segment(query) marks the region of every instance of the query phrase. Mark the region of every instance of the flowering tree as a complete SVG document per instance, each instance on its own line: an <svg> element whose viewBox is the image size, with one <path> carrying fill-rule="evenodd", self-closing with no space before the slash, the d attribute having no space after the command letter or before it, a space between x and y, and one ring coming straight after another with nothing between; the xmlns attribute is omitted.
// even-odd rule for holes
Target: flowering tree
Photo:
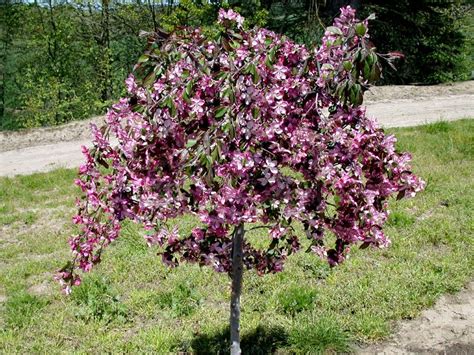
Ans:
<svg viewBox="0 0 474 355"><path fill-rule="evenodd" d="M129 96L120 100L107 114L106 125L99 129L92 124L94 148L82 148L87 161L80 168L80 178L76 182L85 194L73 221L80 226L80 233L69 240L75 259L61 270L58 276L66 291L81 281L75 270L88 271L100 261L103 249L119 236L120 222L126 218L143 224L147 232L145 238L149 245L158 245L164 263L173 267L184 261L212 266L216 271L228 273L232 280L231 309L231 353L240 353L239 333L240 301L243 268L254 269L260 274L281 272L287 256L300 249L300 241L292 226L300 221L311 244L308 250L327 260L333 266L343 261L351 245L385 247L390 243L381 229L387 218L387 200L391 195L412 196L423 188L423 182L410 172L410 155L397 153L394 148L395 138L385 134L360 106L368 84L380 76L378 57L368 43L367 21L357 21L354 10L348 6L326 31L321 47L311 51L266 29L243 30L244 19L232 10L219 12L219 31L206 35L200 29L182 28L170 34L149 34L149 47L126 82ZM202 223L194 228L190 235L178 235L178 229L166 227L166 221L186 213L198 215ZM245 238L246 226L256 223L269 243L265 250L256 249ZM328 247L325 242L328 231L337 237L334 247ZM111 144L111 136L119 143Z"/></svg>

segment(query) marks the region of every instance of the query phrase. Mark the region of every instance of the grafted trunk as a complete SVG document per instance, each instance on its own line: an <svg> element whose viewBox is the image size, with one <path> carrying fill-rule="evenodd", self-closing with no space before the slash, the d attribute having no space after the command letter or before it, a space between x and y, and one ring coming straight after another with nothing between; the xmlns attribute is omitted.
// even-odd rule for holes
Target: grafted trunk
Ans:
<svg viewBox="0 0 474 355"><path fill-rule="evenodd" d="M231 276L232 280L231 303L230 308L230 331L231 351L231 355L241 354L240 341L240 299L242 288L243 262L243 251L244 229L244 224L242 223L234 230L233 237L232 260L232 272Z"/></svg>

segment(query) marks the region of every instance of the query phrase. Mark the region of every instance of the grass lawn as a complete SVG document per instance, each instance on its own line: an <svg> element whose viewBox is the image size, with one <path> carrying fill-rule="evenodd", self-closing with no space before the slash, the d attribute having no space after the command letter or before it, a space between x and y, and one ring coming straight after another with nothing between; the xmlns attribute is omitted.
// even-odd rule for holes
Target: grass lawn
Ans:
<svg viewBox="0 0 474 355"><path fill-rule="evenodd" d="M196 353L215 353L226 348L230 284L227 276L192 264L169 270L163 265L155 250L147 247L137 226L127 223L121 238L105 252L102 264L84 278L83 284L69 297L63 296L52 279L54 271L70 258L66 237L72 232L71 218L78 190L73 185L75 170L59 170L49 173L0 179L0 353L61 352L165 352L192 351ZM391 215L386 230L393 242L391 248L384 250L354 250L349 259L339 267L331 269L315 256L302 253L291 256L283 273L261 277L252 272L244 273L242 334L244 352L254 354L278 351L295 353L334 351L349 351L355 343L376 341L390 334L394 321L416 317L422 309L431 306L442 293L457 292L474 274L474 119L450 123L442 122L420 127L390 130L399 138L398 149L412 151L414 158L414 171L427 181L426 191L411 199L391 202ZM195 221L190 216L177 221L181 232L188 232Z"/></svg>

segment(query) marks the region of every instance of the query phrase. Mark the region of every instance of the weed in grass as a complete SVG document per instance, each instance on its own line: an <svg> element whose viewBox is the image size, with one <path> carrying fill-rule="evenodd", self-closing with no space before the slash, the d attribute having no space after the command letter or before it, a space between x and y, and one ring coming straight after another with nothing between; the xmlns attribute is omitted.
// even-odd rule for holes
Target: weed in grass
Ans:
<svg viewBox="0 0 474 355"><path fill-rule="evenodd" d="M201 301L200 295L187 283L178 283L172 290L159 293L154 297L156 304L160 307L171 311L172 315L176 317L188 316L195 312Z"/></svg>
<svg viewBox="0 0 474 355"><path fill-rule="evenodd" d="M369 312L362 312L357 313L357 317L359 318L358 325L358 331L362 334L366 334L369 339L378 339L387 335L390 334L390 330L389 325L383 318L376 314L372 314ZM344 335L348 341L347 334Z"/></svg>
<svg viewBox="0 0 474 355"><path fill-rule="evenodd" d="M445 133L448 132L452 130L452 127L448 122L444 121L438 121L422 126L421 129L422 131L431 134Z"/></svg>
<svg viewBox="0 0 474 355"><path fill-rule="evenodd" d="M312 308L316 299L316 291L306 285L298 286L300 285L291 285L291 286L280 291L277 295L277 302L279 307L284 313L289 314L295 314L305 310L308 310Z"/></svg>
<svg viewBox="0 0 474 355"><path fill-rule="evenodd" d="M10 225L16 223L19 225L26 226L32 226L39 218L38 214L32 211L26 211L28 212L18 213L6 214L0 215L0 225Z"/></svg>
<svg viewBox="0 0 474 355"><path fill-rule="evenodd" d="M8 328L21 328L29 324L34 319L36 314L44 308L49 302L44 298L29 294L25 291L20 291L10 296L9 296L5 304L6 324Z"/></svg>
<svg viewBox="0 0 474 355"><path fill-rule="evenodd" d="M117 352L121 353L135 353L166 354L177 353L184 350L182 345L183 341L182 332L175 328L160 326L162 325L155 325L146 329L142 329L137 336L130 340L133 340L126 343L127 348ZM184 347L187 349L190 347Z"/></svg>
<svg viewBox="0 0 474 355"><path fill-rule="evenodd" d="M349 352L351 340L341 325L336 322L334 318L322 317L317 318L298 320L298 323L289 334L288 341L290 350L297 354L339 353L344 352Z"/></svg>
<svg viewBox="0 0 474 355"><path fill-rule="evenodd" d="M31 225L36 221L38 220L38 216L36 213L29 211L24 215L23 220L23 222L27 225Z"/></svg>
<svg viewBox="0 0 474 355"><path fill-rule="evenodd" d="M89 321L96 320L104 321L108 323L116 320L120 322L125 322L127 318L127 312L126 308L117 295L106 280L98 276L92 276L85 279L82 283L72 295L72 298L76 304L80 306L77 316L82 319Z"/></svg>
<svg viewBox="0 0 474 355"><path fill-rule="evenodd" d="M390 213L387 223L388 226L401 227L408 227L414 223L416 219L413 215L403 211L394 211Z"/></svg>
<svg viewBox="0 0 474 355"><path fill-rule="evenodd" d="M309 260L306 258L301 258L296 261L297 266L299 267L307 273L312 275L314 279L322 280L326 279L329 275L331 270L327 262L320 259L316 258Z"/></svg>
<svg viewBox="0 0 474 355"><path fill-rule="evenodd" d="M122 227L122 237L117 240L116 247L122 251L122 257L130 256L130 254L142 255L147 253L149 248L148 247L142 236L143 233L137 225L127 220Z"/></svg>

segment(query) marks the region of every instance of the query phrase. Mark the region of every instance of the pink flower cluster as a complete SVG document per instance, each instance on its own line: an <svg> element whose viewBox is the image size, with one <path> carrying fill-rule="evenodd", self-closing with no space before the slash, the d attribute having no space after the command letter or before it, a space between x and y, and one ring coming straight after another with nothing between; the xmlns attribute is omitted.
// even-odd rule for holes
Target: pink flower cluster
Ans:
<svg viewBox="0 0 474 355"><path fill-rule="evenodd" d="M82 148L86 159L77 182L86 197L78 201L79 212L74 218L81 231L69 240L75 260L60 271L59 277L66 286L80 282L75 269L87 270L100 261L102 250L119 236L121 220L130 219L145 226L147 244L158 246L164 262L172 267L186 260L209 266L220 272L230 272L232 231L237 225L258 223L262 237L268 239L268 248L258 249L246 242L244 246L244 264L261 274L281 271L288 255L299 250L300 241L293 228L294 223L302 223L313 252L334 265L343 261L350 245L355 244L385 247L390 243L382 229L387 217L387 200L391 195L412 196L423 188L424 183L410 172L409 155L396 153L395 138L385 134L357 103L342 100L338 85L350 81L364 88L370 81L359 64L373 53L367 46L367 22L358 22L352 9L343 7L341 15L326 33L321 47L312 51L266 29L241 30L243 18L232 10L219 12L219 20L223 29L216 38L207 37L198 29L185 28L149 39L149 48L126 82L129 93L108 111L106 125L99 129L93 125L94 149ZM179 235L178 230L166 227L166 221L187 213L197 215L202 223L188 235ZM334 247L326 246L328 231L337 237Z"/></svg>

